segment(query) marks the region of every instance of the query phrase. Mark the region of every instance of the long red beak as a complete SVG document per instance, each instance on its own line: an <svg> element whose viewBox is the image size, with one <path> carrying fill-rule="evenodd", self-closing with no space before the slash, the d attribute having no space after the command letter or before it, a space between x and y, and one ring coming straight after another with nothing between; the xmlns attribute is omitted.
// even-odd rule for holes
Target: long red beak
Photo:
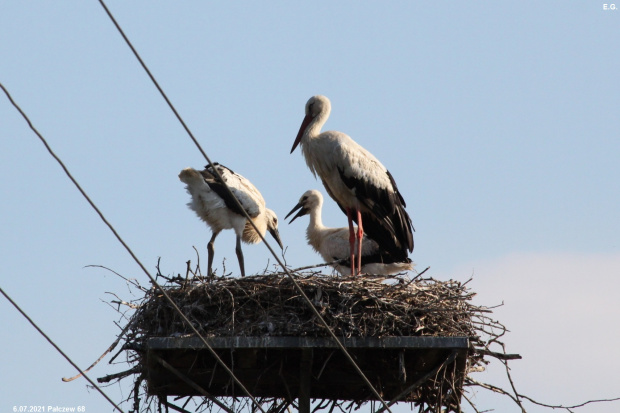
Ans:
<svg viewBox="0 0 620 413"><path fill-rule="evenodd" d="M299 144L304 133L306 129L312 120L313 119L310 115L306 115L303 121L302 122L300 129L290 152L291 154Z"/></svg>

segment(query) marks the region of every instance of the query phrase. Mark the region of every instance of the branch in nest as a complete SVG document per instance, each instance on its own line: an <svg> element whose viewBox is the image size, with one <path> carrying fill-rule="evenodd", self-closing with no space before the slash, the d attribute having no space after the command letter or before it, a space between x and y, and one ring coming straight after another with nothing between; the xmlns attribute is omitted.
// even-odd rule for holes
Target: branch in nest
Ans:
<svg viewBox="0 0 620 413"><path fill-rule="evenodd" d="M92 369L96 365L109 353L116 347L122 338L129 329L135 321L135 317L125 326L117 338L101 356L85 370L82 372L86 373ZM69 382L74 380L82 376L82 373L79 374L70 378L62 378L62 382Z"/></svg>
<svg viewBox="0 0 620 413"><path fill-rule="evenodd" d="M96 380L100 383L107 383L113 380L117 379L121 379L125 377L130 375L139 373L141 370L140 366L135 366L130 369L125 371L113 374L108 375L98 379Z"/></svg>
<svg viewBox="0 0 620 413"><path fill-rule="evenodd" d="M83 268L101 268L109 271L118 276L127 282L130 283L144 292L148 291L147 290L147 289L143 287L134 279L130 279L125 277L117 272L114 271L109 268L106 267L101 265L88 265Z"/></svg>
<svg viewBox="0 0 620 413"><path fill-rule="evenodd" d="M528 400L530 402L539 406L554 409L564 409L570 412L573 409L579 408L587 405L593 403L609 402L620 401L620 397L616 398L591 400L578 404L570 406L546 404L537 401L528 396L517 393L517 397ZM526 411L521 402L511 394L505 390L499 387L486 383L479 382L468 377L467 379L467 385L474 386L478 386L496 393L507 396L513 400L522 410L524 412ZM466 400L475 408L472 402L468 399Z"/></svg>
<svg viewBox="0 0 620 413"><path fill-rule="evenodd" d="M564 409L568 411L585 406L592 403L612 402L616 401L620 401L620 397L609 399L603 399L591 400L578 404L571 406L555 405L545 404L537 401L527 396L519 394L519 396L529 401L534 404L544 407L555 409Z"/></svg>
<svg viewBox="0 0 620 413"><path fill-rule="evenodd" d="M491 356L500 360L511 360L522 359L522 356L518 354L508 354L496 352L485 349L481 349L477 351L481 354Z"/></svg>

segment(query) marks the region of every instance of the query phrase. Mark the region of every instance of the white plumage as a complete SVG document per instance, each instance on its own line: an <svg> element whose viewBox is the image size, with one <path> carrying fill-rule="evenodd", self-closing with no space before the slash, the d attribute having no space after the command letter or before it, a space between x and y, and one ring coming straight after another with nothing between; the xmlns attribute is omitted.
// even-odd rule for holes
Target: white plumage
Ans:
<svg viewBox="0 0 620 413"><path fill-rule="evenodd" d="M341 228L331 228L323 225L321 216L323 197L318 190L309 190L304 193L297 204L284 219L299 210L289 223L293 222L296 218L309 214L310 220L306 232L308 242L322 257L325 262L332 262L336 260L349 260L333 267L342 275L351 274L350 261L349 229L345 227ZM392 262L389 255L383 254L377 242L365 236L362 241L361 273L387 275L412 270L414 266L408 258L402 262Z"/></svg>
<svg viewBox="0 0 620 413"><path fill-rule="evenodd" d="M321 129L327 120L331 110L331 103L327 97L319 95L309 98L305 108L306 114L290 153L300 144L307 164L314 175L320 177L328 193L347 215L349 224L350 259L354 256L355 239L360 239L364 232L371 238L380 244L385 253L391 255L394 261L404 261L413 249L413 227L410 218L405 209L406 204L388 170L369 152L344 133L331 131L321 133ZM357 245L358 273L361 256ZM354 233L352 220L358 223L358 229ZM352 264L352 274L356 271Z"/></svg>
<svg viewBox="0 0 620 413"><path fill-rule="evenodd" d="M261 239L228 192L223 184L217 177L211 167L207 166L205 170L199 171L192 168L185 168L179 175L179 179L186 184L186 189L193 199L187 204L211 229L213 234L208 244L208 275L212 276L212 266L214 251L214 240L222 230L232 228L236 234L236 251L242 276L245 276L244 262L241 247L241 241L248 243L259 243ZM266 208L264 199L260 193L249 180L218 163L214 163L223 181L227 185L254 223L262 236L268 230L282 249L282 244L279 237L277 216L274 211Z"/></svg>

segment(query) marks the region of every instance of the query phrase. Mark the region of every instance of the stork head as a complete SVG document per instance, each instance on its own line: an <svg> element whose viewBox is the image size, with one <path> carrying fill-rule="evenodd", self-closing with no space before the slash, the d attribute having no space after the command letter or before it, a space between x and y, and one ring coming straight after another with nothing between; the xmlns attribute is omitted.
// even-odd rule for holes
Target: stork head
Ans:
<svg viewBox="0 0 620 413"><path fill-rule="evenodd" d="M291 150L291 154L299 144L306 131L311 125L314 127L318 127L317 133L328 118L331 111L331 104L329 99L322 95L317 95L310 98L307 102L305 108L305 117L302 123L299 131Z"/></svg>
<svg viewBox="0 0 620 413"><path fill-rule="evenodd" d="M296 211L300 210L291 220L289 224L293 222L297 218L305 215L318 208L321 208L323 202L323 198L320 192L316 190L308 190L303 194L298 203L287 215L285 218L286 219L292 214Z"/></svg>
<svg viewBox="0 0 620 413"><path fill-rule="evenodd" d="M283 246L280 237L278 229L278 219L274 211L266 208L265 212L267 223L267 229L279 245L282 250Z"/></svg>
<svg viewBox="0 0 620 413"><path fill-rule="evenodd" d="M188 185L192 183L199 183L203 181L203 179L198 171L192 168L189 167L182 170L179 175L179 179L184 183L188 184Z"/></svg>

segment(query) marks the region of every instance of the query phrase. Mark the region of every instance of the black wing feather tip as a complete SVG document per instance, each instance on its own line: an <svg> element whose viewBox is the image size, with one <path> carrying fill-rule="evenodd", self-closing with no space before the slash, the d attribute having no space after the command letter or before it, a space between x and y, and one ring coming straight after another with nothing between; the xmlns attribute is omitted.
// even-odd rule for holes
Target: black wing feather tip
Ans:
<svg viewBox="0 0 620 413"><path fill-rule="evenodd" d="M363 181L344 175L344 169L338 168L340 177L347 187L353 190L357 198L371 213L362 213L364 232L381 245L385 249L399 258L406 258L408 251L412 252L414 248L413 233L414 229L410 218L405 209L406 204L397 187L395 180L389 171L385 170L392 186L393 192L367 184ZM357 217L353 216L354 220L357 224ZM325 187L331 195L329 188ZM341 209L345 210L339 205Z"/></svg>
<svg viewBox="0 0 620 413"><path fill-rule="evenodd" d="M216 162L212 164L216 169L217 167L219 173L222 177L221 181L214 173L212 168L208 164L205 169L206 170L201 171L207 185L224 201L227 208L233 212L242 216L244 216L243 210L237 204L231 195L226 189L226 185L223 181L223 175L224 170L227 170L234 174L232 170Z"/></svg>

